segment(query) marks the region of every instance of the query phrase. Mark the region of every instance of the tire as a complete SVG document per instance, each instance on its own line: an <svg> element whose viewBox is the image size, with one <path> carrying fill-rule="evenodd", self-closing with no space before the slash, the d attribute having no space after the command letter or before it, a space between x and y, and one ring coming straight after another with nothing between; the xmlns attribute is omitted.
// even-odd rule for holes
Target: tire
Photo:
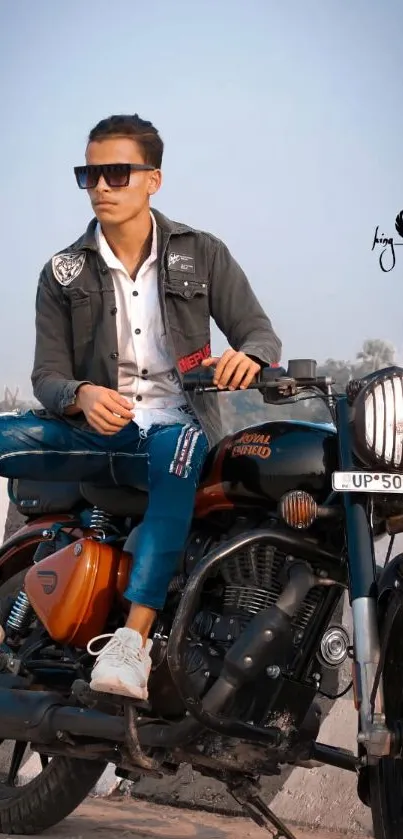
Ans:
<svg viewBox="0 0 403 839"><path fill-rule="evenodd" d="M369 784L369 793L375 839L402 839L403 835L403 759L382 758L376 765L367 768ZM384 672L384 687L386 722L389 727L399 720L403 720L403 608L401 605L394 620L388 642Z"/></svg>
<svg viewBox="0 0 403 839"><path fill-rule="evenodd" d="M71 814L90 792L103 772L106 764L93 761L54 757L45 769L34 779L26 785L16 789L13 798L0 801L0 827L3 834L35 835L55 825Z"/></svg>
<svg viewBox="0 0 403 839"><path fill-rule="evenodd" d="M60 822L75 810L93 788L104 771L106 764L102 762L55 756L36 777L23 786L15 787L0 784L0 833L11 835L17 834L24 835L38 834ZM15 575L0 586L0 601L11 595L16 596L22 587L25 572L23 571Z"/></svg>

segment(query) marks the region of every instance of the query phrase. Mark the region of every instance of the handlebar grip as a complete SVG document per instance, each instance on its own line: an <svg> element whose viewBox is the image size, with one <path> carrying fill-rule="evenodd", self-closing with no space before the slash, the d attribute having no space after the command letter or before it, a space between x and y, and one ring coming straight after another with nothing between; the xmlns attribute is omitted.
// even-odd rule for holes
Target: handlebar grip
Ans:
<svg viewBox="0 0 403 839"><path fill-rule="evenodd" d="M192 391L198 388L211 387L213 386L213 382L215 370L211 367L198 367L193 370L186 373L183 378L183 389L186 391Z"/></svg>
<svg viewBox="0 0 403 839"><path fill-rule="evenodd" d="M213 380L215 371L213 367L204 367L200 366L186 373L183 378L183 387L185 391L192 391L201 388L213 387ZM255 387L263 386L279 379L288 374L283 367L271 367L267 366L262 368L256 379Z"/></svg>

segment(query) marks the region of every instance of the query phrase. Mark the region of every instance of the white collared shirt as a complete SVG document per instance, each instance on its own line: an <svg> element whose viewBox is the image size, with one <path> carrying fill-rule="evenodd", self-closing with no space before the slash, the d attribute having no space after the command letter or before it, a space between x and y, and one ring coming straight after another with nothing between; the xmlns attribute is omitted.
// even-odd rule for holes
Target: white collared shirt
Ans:
<svg viewBox="0 0 403 839"><path fill-rule="evenodd" d="M186 424L192 421L186 401L169 348L164 328L158 291L157 229L155 218L151 212L153 231L150 255L140 268L134 282L121 262L113 253L98 222L95 234L99 252L111 272L115 292L117 311L116 319L119 357L118 366L118 392L134 402L134 422L146 431L152 424L173 424L178 422Z"/></svg>

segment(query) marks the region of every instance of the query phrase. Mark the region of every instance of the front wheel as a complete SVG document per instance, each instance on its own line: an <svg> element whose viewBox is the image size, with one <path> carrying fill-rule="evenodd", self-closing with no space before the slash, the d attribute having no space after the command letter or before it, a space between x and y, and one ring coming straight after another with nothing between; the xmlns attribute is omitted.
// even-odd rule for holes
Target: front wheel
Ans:
<svg viewBox="0 0 403 839"><path fill-rule="evenodd" d="M403 759L382 758L375 766L368 767L369 792L375 839L402 839L403 835ZM387 725L392 728L395 722L403 719L403 607L400 606L394 619L387 646L383 678L385 702L386 720ZM391 603L389 608L394 608Z"/></svg>
<svg viewBox="0 0 403 839"><path fill-rule="evenodd" d="M0 833L11 835L18 834L23 835L38 834L60 822L77 808L93 788L105 769L105 763L57 756L50 759L41 754L41 759L33 752L29 758L29 744L22 742L0 741ZM23 585L25 570L13 576L0 587L0 603L5 598L17 596ZM34 771L23 773L28 764L28 760Z"/></svg>

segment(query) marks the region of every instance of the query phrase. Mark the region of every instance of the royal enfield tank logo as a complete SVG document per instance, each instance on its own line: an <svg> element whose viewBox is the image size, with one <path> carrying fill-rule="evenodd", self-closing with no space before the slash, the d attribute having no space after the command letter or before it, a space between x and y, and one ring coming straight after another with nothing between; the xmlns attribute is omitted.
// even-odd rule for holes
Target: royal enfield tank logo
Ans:
<svg viewBox="0 0 403 839"><path fill-rule="evenodd" d="M383 233L379 233L379 224L375 229L372 246L372 252L378 247L379 257L379 264L382 271L386 273L391 271L395 267L396 261L396 247L403 246L403 241L395 241L393 236L388 236ZM403 238L403 210L397 214L395 221L395 228L400 238Z"/></svg>
<svg viewBox="0 0 403 839"><path fill-rule="evenodd" d="M231 452L231 457L246 456L253 456L264 459L268 458L271 454L271 450L269 445L270 435L259 434L259 433L244 432L240 437L229 442L227 447Z"/></svg>
<svg viewBox="0 0 403 839"><path fill-rule="evenodd" d="M56 572L49 570L38 570L36 575L40 578L40 580L44 593L49 595L53 593L57 586L58 580L58 576Z"/></svg>
<svg viewBox="0 0 403 839"><path fill-rule="evenodd" d="M65 253L57 255L52 258L52 268L55 279L63 286L67 286L79 276L83 269L86 258L86 252L81 252L79 253Z"/></svg>

